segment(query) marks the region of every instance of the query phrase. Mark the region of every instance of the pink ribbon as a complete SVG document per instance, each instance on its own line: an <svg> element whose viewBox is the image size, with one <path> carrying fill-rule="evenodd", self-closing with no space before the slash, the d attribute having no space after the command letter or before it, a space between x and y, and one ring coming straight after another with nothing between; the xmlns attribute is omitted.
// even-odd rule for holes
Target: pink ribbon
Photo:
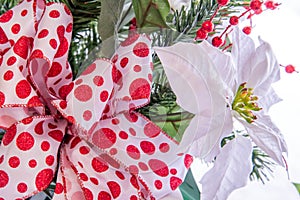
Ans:
<svg viewBox="0 0 300 200"><path fill-rule="evenodd" d="M38 0L24 1L0 17L0 126L6 131L0 147L0 199L18 199L27 198L47 188L55 176L58 169L54 199L123 199L158 199L177 189L181 183L192 161L191 155L177 152L178 144L170 138L148 119L133 110L147 104L151 93L152 67L150 40L144 35L135 34L122 42L111 60L99 59L89 66L76 80L72 81L72 72L67 60L68 48L71 40L72 24L72 16L67 7L62 4L48 3Z"/></svg>

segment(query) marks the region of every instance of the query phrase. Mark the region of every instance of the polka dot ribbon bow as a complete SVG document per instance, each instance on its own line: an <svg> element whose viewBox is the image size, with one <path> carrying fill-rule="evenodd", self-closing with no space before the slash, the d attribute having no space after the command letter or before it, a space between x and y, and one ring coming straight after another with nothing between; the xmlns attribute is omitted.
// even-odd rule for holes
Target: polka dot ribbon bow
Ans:
<svg viewBox="0 0 300 200"><path fill-rule="evenodd" d="M40 0L25 0L17 6L2 15L0 21L0 125L5 132L0 148L0 200L24 199L46 189L54 178L56 182L55 192L53 198L59 200L106 199L160 199L178 189L192 161L191 155L177 152L178 144L172 140L147 118L137 113L135 109L148 103L151 88L152 70L150 41L145 35L133 35L122 43L111 60L99 59L89 66L76 80L72 81L72 72L67 61L68 47L70 43L72 28L72 17L70 11L62 4L51 3L47 4Z"/></svg>

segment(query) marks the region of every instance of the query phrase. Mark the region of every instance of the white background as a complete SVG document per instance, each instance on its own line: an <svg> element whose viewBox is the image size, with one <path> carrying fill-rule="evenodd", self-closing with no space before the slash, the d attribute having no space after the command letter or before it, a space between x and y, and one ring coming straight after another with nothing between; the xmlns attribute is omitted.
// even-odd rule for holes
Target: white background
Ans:
<svg viewBox="0 0 300 200"><path fill-rule="evenodd" d="M274 88L283 101L270 108L270 114L273 120L281 130L285 137L289 150L288 158L289 174L289 179L285 170L281 167L276 167L270 181L263 184L257 181L249 182L248 185L233 192L227 200L296 200L300 199L295 187L290 182L300 183L300 73L287 74L282 67L281 80L274 84ZM285 65L292 64L300 71L300 0L281 0L282 5L277 10L271 11L267 11L260 15L253 18L253 25L255 26L251 34L254 38L260 35L262 39L270 43L275 53L280 64ZM198 161L193 167L193 172L199 181L201 176L206 168Z"/></svg>

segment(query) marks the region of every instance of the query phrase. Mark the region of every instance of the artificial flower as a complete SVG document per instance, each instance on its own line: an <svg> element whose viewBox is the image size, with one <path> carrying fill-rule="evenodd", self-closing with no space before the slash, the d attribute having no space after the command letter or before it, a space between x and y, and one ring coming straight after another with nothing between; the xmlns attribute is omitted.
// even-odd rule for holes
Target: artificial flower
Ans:
<svg viewBox="0 0 300 200"><path fill-rule="evenodd" d="M253 40L236 28L232 34L233 47L231 53L224 53L204 40L201 44L178 43L170 47L155 48L162 63L171 86L177 97L177 102L185 109L195 114L195 118L191 122L185 133L189 135L185 138L192 138L190 149L191 154L211 162L216 157L213 168L205 175L201 181L204 186L202 193L203 199L226 199L230 192L237 188L245 185L251 170L251 156L252 148L251 144L238 136L230 144L244 143L244 150L239 153L238 148L242 149L243 145L234 144L231 148L227 147L221 148L221 140L232 133L234 121L237 120L243 124L252 141L263 150L280 165L285 166L284 159L281 154L287 151L286 144L280 131L272 122L267 112L272 105L280 100L270 85L279 79L279 66L269 44L262 41L259 47L255 48ZM206 125L199 118L208 117L205 121ZM233 170L240 173L234 175ZM220 171L220 165L225 167ZM228 160L223 159L228 156ZM227 185L223 187L226 181Z"/></svg>

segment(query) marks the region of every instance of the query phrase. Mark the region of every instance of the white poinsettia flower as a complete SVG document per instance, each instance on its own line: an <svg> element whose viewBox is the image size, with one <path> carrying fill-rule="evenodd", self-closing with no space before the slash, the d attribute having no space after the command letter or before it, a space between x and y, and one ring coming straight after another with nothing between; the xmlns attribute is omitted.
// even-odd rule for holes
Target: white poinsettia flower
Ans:
<svg viewBox="0 0 300 200"><path fill-rule="evenodd" d="M284 160L282 156L282 152L287 152L287 146L283 137L279 130L267 114L270 107L281 100L274 91L271 85L280 79L280 67L270 45L260 39L260 45L256 48L253 40L237 28L233 31L232 40L233 40L232 55L233 60L237 73L235 77L235 84L232 88L233 96L228 98L232 98L231 107L234 113L235 118L241 122L244 126L254 143L258 146L280 165L285 166Z"/></svg>
<svg viewBox="0 0 300 200"><path fill-rule="evenodd" d="M203 187L202 199L226 199L233 190L245 185L251 170L251 160L252 146L249 139L237 136L228 147L221 148L220 143L222 139L233 132L233 123L236 119L243 124L253 142L263 150L280 165L285 165L282 155L283 152L287 152L287 146L279 130L267 114L270 107L281 100L270 85L280 79L277 60L269 44L262 41L259 47L255 48L254 41L239 30L235 29L232 36L233 46L231 54L225 53L214 47L204 40L200 45L184 43L178 43L170 47L163 47L155 49L161 61L173 91L177 97L177 103L184 109L196 115L186 130L183 137L182 145L189 146L190 153L210 161L217 157L214 163L214 167L202 178L201 183L210 187Z"/></svg>

